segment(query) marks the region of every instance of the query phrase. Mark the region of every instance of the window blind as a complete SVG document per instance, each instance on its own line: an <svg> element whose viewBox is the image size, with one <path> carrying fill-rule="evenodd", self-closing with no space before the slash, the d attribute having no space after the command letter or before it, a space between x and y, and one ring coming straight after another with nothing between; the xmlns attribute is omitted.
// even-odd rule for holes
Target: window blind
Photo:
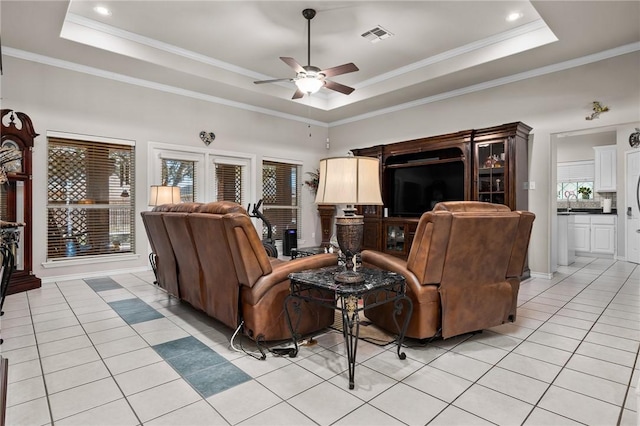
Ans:
<svg viewBox="0 0 640 426"><path fill-rule="evenodd" d="M66 259L81 256L110 255L135 252L135 202L135 147L131 145L49 137L48 142L48 179L47 183L48 197L47 212L48 216L47 255L48 260Z"/></svg>
<svg viewBox="0 0 640 426"><path fill-rule="evenodd" d="M271 224L273 233L272 238L277 239L283 239L284 231L288 229L299 229L301 226L301 213L298 186L301 170L300 165L265 160L263 163L262 180L263 184L263 213ZM266 237L268 230L265 223L263 226L263 236Z"/></svg>
<svg viewBox="0 0 640 426"><path fill-rule="evenodd" d="M213 178L215 189L215 201L232 201L244 206L245 202L245 180L246 166L239 164L235 164L216 161L215 160L213 170L214 175Z"/></svg>

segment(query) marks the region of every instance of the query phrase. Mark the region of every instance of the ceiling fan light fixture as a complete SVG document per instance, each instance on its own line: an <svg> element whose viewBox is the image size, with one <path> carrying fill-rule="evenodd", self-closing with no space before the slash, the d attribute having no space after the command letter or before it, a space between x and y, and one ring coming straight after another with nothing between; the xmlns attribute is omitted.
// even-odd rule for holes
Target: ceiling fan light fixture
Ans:
<svg viewBox="0 0 640 426"><path fill-rule="evenodd" d="M324 80L318 78L315 76L306 75L308 76L301 77L294 81L299 90L309 95L313 94L319 91L321 87L325 84Z"/></svg>

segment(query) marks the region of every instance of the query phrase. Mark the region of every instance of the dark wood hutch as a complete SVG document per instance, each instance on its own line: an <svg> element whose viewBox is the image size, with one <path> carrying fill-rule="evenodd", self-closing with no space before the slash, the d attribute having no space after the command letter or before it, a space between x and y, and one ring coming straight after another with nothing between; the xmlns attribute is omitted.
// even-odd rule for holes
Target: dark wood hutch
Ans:
<svg viewBox="0 0 640 426"><path fill-rule="evenodd" d="M363 249L371 249L406 258L421 214L430 210L437 201L471 200L505 204L513 210L528 210L527 182L528 176L528 138L531 128L523 123L517 122L483 129L474 129L448 134L352 150L354 155L375 157L380 160L380 176L384 206L359 206L359 214L364 215L364 234Z"/></svg>
<svg viewBox="0 0 640 426"><path fill-rule="evenodd" d="M34 139L39 135L35 131L31 120L26 114L6 109L1 109L0 116L2 123L1 146L14 148L22 152L22 157L15 168L7 170L7 183L0 186L0 220L7 222L25 223L21 228L21 235L16 250L16 268L12 274L6 294L11 294L41 287L41 280L33 274L32 246L33 242L32 223L32 151L34 144Z"/></svg>

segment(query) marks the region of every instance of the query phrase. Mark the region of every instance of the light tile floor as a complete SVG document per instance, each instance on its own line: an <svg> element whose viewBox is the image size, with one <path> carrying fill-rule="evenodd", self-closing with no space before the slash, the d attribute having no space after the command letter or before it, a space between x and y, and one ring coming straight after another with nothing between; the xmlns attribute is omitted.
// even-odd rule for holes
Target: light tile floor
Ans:
<svg viewBox="0 0 640 426"><path fill-rule="evenodd" d="M425 345L411 340L406 342L407 360L398 360L393 344L383 348L361 341L358 347L355 390L349 392L342 335L332 330L316 337L317 345L303 346L297 358L269 356L266 361L259 361L229 346L232 331L168 296L152 285L153 275L148 273L44 284L43 288L7 297L1 332L5 342L0 349L9 362L7 425L432 425L455 424L544 425L577 424L602 425L638 425L638 354L640 338L640 266L606 259L578 258L575 264L563 268L551 279L531 279L521 284L517 323ZM184 359L186 347L193 352Z"/></svg>

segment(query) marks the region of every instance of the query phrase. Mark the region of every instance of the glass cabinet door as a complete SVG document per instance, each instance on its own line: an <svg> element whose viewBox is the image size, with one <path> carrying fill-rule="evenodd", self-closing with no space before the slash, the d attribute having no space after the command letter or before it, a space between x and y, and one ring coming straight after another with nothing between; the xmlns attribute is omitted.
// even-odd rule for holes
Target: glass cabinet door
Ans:
<svg viewBox="0 0 640 426"><path fill-rule="evenodd" d="M404 253L405 249L405 227L402 225L386 225L386 251L391 252Z"/></svg>
<svg viewBox="0 0 640 426"><path fill-rule="evenodd" d="M475 155L477 176L476 177L476 200L484 202L488 202L500 204L505 204L506 199L505 194L505 189L507 186L505 169L506 163L505 143L501 141L497 142L485 143L477 143Z"/></svg>

